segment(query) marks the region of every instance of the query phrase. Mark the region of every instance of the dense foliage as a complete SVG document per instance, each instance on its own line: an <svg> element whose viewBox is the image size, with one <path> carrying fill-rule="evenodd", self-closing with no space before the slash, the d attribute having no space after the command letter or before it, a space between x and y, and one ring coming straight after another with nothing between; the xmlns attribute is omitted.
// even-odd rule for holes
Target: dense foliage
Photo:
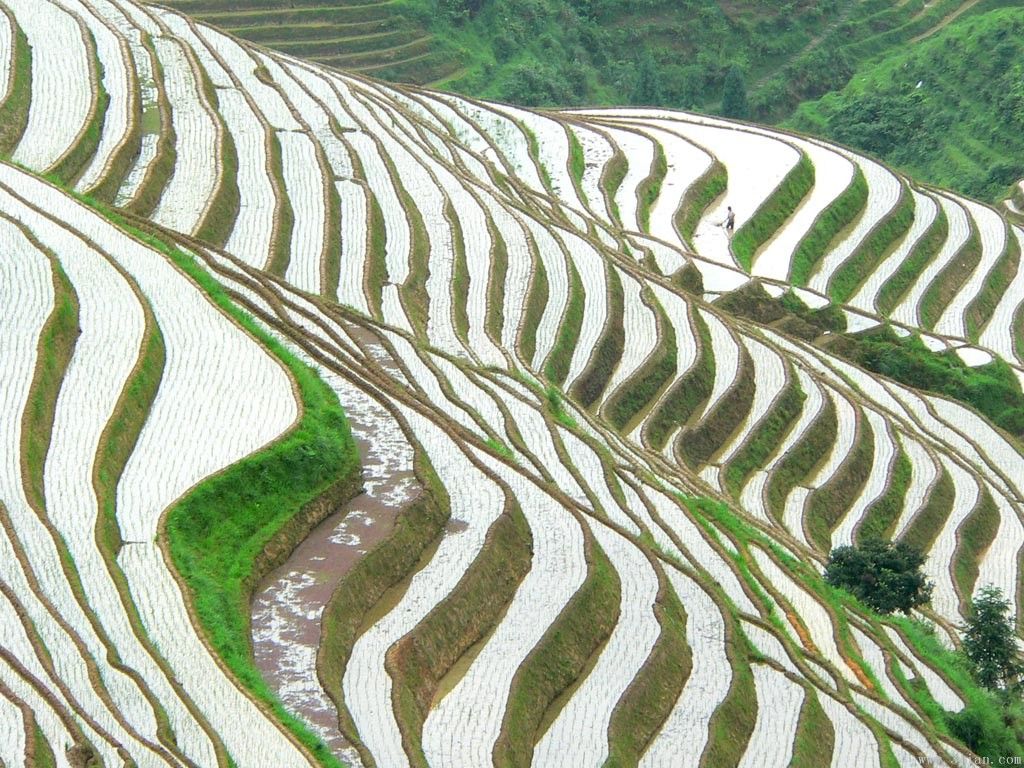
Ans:
<svg viewBox="0 0 1024 768"><path fill-rule="evenodd" d="M871 539L858 546L841 546L832 551L824 574L826 582L832 586L845 589L878 613L888 614L897 610L908 614L913 608L928 603L933 588L921 571L925 558L920 552L904 542L893 543L879 539Z"/></svg>
<svg viewBox="0 0 1024 768"><path fill-rule="evenodd" d="M968 15L921 43L894 51L877 62L860 69L842 90L802 106L790 123L794 127L824 135L876 155L910 172L912 176L991 200L1006 196L1008 186L1024 174L1024 8L1007 8L975 16Z"/></svg>
<svg viewBox="0 0 1024 768"><path fill-rule="evenodd" d="M1015 685L1022 669L1017 657L1015 634L1010 605L999 588L992 585L985 585L971 601L971 611L963 633L963 651L971 664L975 678L980 685L993 690L1007 690Z"/></svg>
<svg viewBox="0 0 1024 768"><path fill-rule="evenodd" d="M998 359L986 365L970 368L955 352L935 353L928 349L918 337L899 338L888 327L855 337L847 337L832 344L830 349L866 369L886 376L915 388L946 396L967 404L1013 435L1024 436L1024 399L1019 382L1008 364Z"/></svg>

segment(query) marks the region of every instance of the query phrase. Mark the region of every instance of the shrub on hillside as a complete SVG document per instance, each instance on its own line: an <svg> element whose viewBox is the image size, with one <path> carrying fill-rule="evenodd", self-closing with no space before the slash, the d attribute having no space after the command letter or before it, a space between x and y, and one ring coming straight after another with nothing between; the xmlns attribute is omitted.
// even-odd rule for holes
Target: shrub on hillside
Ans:
<svg viewBox="0 0 1024 768"><path fill-rule="evenodd" d="M888 614L898 610L908 614L915 607L928 603L933 587L920 570L926 558L918 550L903 542L894 543L878 539L871 539L858 546L841 546L831 552L824 574L827 583L850 592L870 608L881 614Z"/></svg>

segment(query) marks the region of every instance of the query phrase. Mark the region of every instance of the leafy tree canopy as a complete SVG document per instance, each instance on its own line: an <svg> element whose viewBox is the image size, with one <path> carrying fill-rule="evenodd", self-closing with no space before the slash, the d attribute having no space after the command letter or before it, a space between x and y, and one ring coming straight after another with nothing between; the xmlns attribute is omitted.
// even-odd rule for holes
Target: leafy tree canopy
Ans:
<svg viewBox="0 0 1024 768"><path fill-rule="evenodd" d="M877 613L888 614L897 610L908 614L913 608L928 603L933 587L920 570L926 558L917 550L904 542L894 543L878 539L871 539L858 546L843 546L832 550L825 572L825 582L850 592Z"/></svg>

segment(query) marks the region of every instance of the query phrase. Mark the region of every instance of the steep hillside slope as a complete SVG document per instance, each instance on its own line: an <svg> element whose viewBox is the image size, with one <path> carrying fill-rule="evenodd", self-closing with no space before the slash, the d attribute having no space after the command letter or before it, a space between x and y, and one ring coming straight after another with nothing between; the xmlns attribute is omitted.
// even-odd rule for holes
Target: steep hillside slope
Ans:
<svg viewBox="0 0 1024 768"><path fill-rule="evenodd" d="M677 112L620 109L543 113L368 80L246 45L175 13L122 0L4 0L0 39L5 146L14 164L0 164L0 219L9 237L2 358L25 361L5 368L4 507L0 692L3 762L71 765L91 753L106 765L337 765L339 758L368 765L623 765L970 766L971 757L952 735L960 710L995 729L986 698L950 658L967 599L980 584L998 584L1018 611L1024 457L1012 432L1020 405L1021 230L977 202L916 185L877 162L811 139ZM357 491L351 437L338 405L389 454L373 460L415 480L397 496L401 510L313 609L248 614L251 595L289 605L312 571L258 583L322 517ZM830 546L879 532L913 541L928 554L935 639L912 621L880 618L822 582L819 571ZM863 331L886 321L895 337L918 334L954 374L971 375L948 360L992 361L1005 399L999 412L975 411L968 394L893 369L873 374ZM289 624L318 626L316 641L254 658L253 645L289 635ZM345 540L359 520L331 518L325 536ZM364 455L366 495L380 494L381 471ZM728 204L740 214L731 240L719 225Z"/></svg>

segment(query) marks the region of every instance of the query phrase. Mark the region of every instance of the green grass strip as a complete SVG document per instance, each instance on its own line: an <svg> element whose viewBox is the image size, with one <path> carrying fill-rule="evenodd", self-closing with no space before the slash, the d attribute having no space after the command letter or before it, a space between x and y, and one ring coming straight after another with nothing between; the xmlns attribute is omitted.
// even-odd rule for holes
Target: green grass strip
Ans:
<svg viewBox="0 0 1024 768"><path fill-rule="evenodd" d="M709 741L701 758L701 765L707 768L735 768L743 756L756 722L758 704L749 656L742 641L737 642L734 628L731 643L727 642L733 673L731 685L725 699L713 714L709 725L710 733Z"/></svg>
<svg viewBox="0 0 1024 768"><path fill-rule="evenodd" d="M736 232L731 241L731 247L734 255L741 267L749 273L757 250L784 226L813 188L815 183L815 169L809 157L804 152L799 152L799 161L789 172L760 207Z"/></svg>
<svg viewBox="0 0 1024 768"><path fill-rule="evenodd" d="M383 286L389 281L386 261L387 245L387 231L382 209L375 195L367 190L369 210L368 250L364 276L368 306L374 317L382 319Z"/></svg>
<svg viewBox="0 0 1024 768"><path fill-rule="evenodd" d="M935 220L907 258L902 263L894 274L884 283L877 296L876 305L881 314L888 315L895 308L926 267L939 253L948 236L948 218L943 208L939 206L938 213Z"/></svg>
<svg viewBox="0 0 1024 768"><path fill-rule="evenodd" d="M889 476L888 486L884 494L868 508L856 532L856 541L862 542L872 538L890 539L893 529L903 507L906 494L911 482L912 468L911 463L905 451L899 447L893 469Z"/></svg>
<svg viewBox="0 0 1024 768"><path fill-rule="evenodd" d="M294 221L294 211L288 194L283 171L283 152L279 137L275 132L270 136L270 168L276 194L275 218L276 224L274 242L271 249L270 259L267 268L270 273L283 278L290 262Z"/></svg>
<svg viewBox="0 0 1024 768"><path fill-rule="evenodd" d="M42 730L37 724L33 723L32 740L32 754L29 756L34 760L31 764L39 768L56 768L56 760L50 744Z"/></svg>
<svg viewBox="0 0 1024 768"><path fill-rule="evenodd" d="M37 510L44 510L44 466L50 444L57 399L64 376L69 365L80 333L78 298L73 286L58 260L52 259L51 263L54 306L41 331L37 351L36 367L21 428L22 469L26 496L30 504Z"/></svg>
<svg viewBox="0 0 1024 768"><path fill-rule="evenodd" d="M160 119L160 130L156 155L148 170L137 194L128 207L130 212L142 218L150 218L158 206L164 190L174 174L177 163L177 154L176 149L177 137L171 118L172 111L164 86L165 79L162 65L149 38L144 36L143 43L150 54L154 68L154 81L158 96L158 111Z"/></svg>
<svg viewBox="0 0 1024 768"><path fill-rule="evenodd" d="M659 344L643 367L626 381L608 399L604 407L604 415L615 428L621 431L649 404L653 402L671 380L677 369L677 344L674 330L668 316L649 290L645 288L642 297L646 305L654 312L657 323Z"/></svg>
<svg viewBox="0 0 1024 768"><path fill-rule="evenodd" d="M661 189L667 173L667 160L661 144L656 142L654 146L655 152L650 173L646 179L642 182L638 190L638 219L643 231L649 231L649 222L651 209L661 193Z"/></svg>
<svg viewBox="0 0 1024 768"><path fill-rule="evenodd" d="M607 268L608 309L605 329L595 348L590 361L573 386L572 394L579 403L588 408L596 402L604 391L622 356L625 344L624 315L624 297L621 279L615 266Z"/></svg>
<svg viewBox="0 0 1024 768"><path fill-rule="evenodd" d="M19 143L27 126L32 96L32 63L31 50L24 32L10 19L11 26L14 31L12 60L8 90L0 107L0 156L9 157Z"/></svg>
<svg viewBox="0 0 1024 768"><path fill-rule="evenodd" d="M715 370L715 359L709 330L704 320L697 312L694 316L699 344L699 354L693 365L670 390L659 405L649 417L646 428L646 437L651 446L660 452L675 428L683 425L702 403L706 402L713 389Z"/></svg>
<svg viewBox="0 0 1024 768"><path fill-rule="evenodd" d="M582 197L582 188L583 176L586 168L585 155L581 144L574 131L568 126L566 126L566 131L568 135L570 152L569 159L569 169L574 182Z"/></svg>
<svg viewBox="0 0 1024 768"><path fill-rule="evenodd" d="M578 342L585 308L585 295L581 279L572 260L567 260L569 275L569 296L568 303L560 323L555 343L545 363L544 374L549 381L560 386L566 378L575 348Z"/></svg>
<svg viewBox="0 0 1024 768"><path fill-rule="evenodd" d="M715 406L697 425L686 431L681 442L681 455L684 461L690 468L694 468L707 461L726 443L750 411L756 386L753 371L753 364L748 355L741 353L741 360L737 379Z"/></svg>
<svg viewBox="0 0 1024 768"><path fill-rule="evenodd" d="M219 248L224 246L235 226L240 210L240 193L238 185L239 162L234 139L222 120L218 117L221 129L220 162L220 181L207 212L196 233L196 237ZM210 103L216 113L219 107L216 91L208 80L208 76L204 74L204 83L209 84L206 88ZM285 190L282 182L281 190L284 195Z"/></svg>
<svg viewBox="0 0 1024 768"><path fill-rule="evenodd" d="M407 754L422 755L421 735L422 725L441 686L450 691L460 661L497 626L523 578L530 571L533 545L529 525L518 507L508 504L505 511L493 524L478 555L457 585L414 629L388 651L386 667L394 682L393 697Z"/></svg>
<svg viewBox="0 0 1024 768"><path fill-rule="evenodd" d="M675 226L680 235L686 243L690 244L700 220L706 211L728 188L728 176L726 167L716 158L707 170L688 188L675 215Z"/></svg>
<svg viewBox="0 0 1024 768"><path fill-rule="evenodd" d="M925 505L917 514L899 539L923 552L929 551L934 541L950 514L955 496L955 489L951 476L944 466L930 494Z"/></svg>
<svg viewBox="0 0 1024 768"><path fill-rule="evenodd" d="M978 295L969 305L965 314L965 322L969 338L976 343L980 332L992 316L996 307L1017 273L1020 263L1020 247L1016 236L1008 229L1005 249L997 262L987 276Z"/></svg>
<svg viewBox="0 0 1024 768"><path fill-rule="evenodd" d="M321 640L317 662L318 672L326 691L338 709L341 727L346 736L360 751L367 765L373 765L373 759L361 744L353 721L346 707L342 683L344 672L354 644L373 609L387 594L401 589L403 584L432 549L432 545L442 535L450 513L447 492L423 454L417 452L414 461L415 472L424 490L397 516L392 532L353 566L338 586L325 607L321 621Z"/></svg>
<svg viewBox="0 0 1024 768"><path fill-rule="evenodd" d="M799 418L805 398L796 376L791 376L786 388L770 411L752 433L744 445L727 466L724 473L725 486L734 495L738 495L750 474L765 465L772 453Z"/></svg>
<svg viewBox="0 0 1024 768"><path fill-rule="evenodd" d="M48 174L68 186L72 186L85 170L95 155L102 139L103 131L108 110L110 98L103 84L104 68L93 52L97 88L95 101L85 127L75 144L52 168L48 169Z"/></svg>
<svg viewBox="0 0 1024 768"><path fill-rule="evenodd" d="M805 695L795 738L792 758L788 768L816 768L830 763L833 755L835 739L835 732L831 722L818 701L816 689L809 687L805 691Z"/></svg>
<svg viewBox="0 0 1024 768"><path fill-rule="evenodd" d="M776 466L768 483L767 496L769 508L777 518L781 517L786 499L792 490L810 475L815 466L828 454L837 432L837 418L835 406L831 399L825 395L824 404L818 416L797 443Z"/></svg>
<svg viewBox="0 0 1024 768"><path fill-rule="evenodd" d="M870 234L857 249L834 273L829 283L828 292L834 303L844 303L852 297L856 290L875 269L889 251L895 248L910 229L914 219L915 206L913 197L908 189L904 186L900 199L893 210Z"/></svg>
<svg viewBox="0 0 1024 768"><path fill-rule="evenodd" d="M616 146L615 152L606 165L601 180L601 185L604 191L610 211L614 220L621 225L621 217L618 205L616 201L616 194L621 186L628 171L628 161L620 149Z"/></svg>
<svg viewBox="0 0 1024 768"><path fill-rule="evenodd" d="M871 427L866 419L861 419L856 443L838 471L828 483L813 492L808 501L806 524L809 539L822 551L828 552L831 548L831 534L841 518L866 483L872 469L874 456L874 441Z"/></svg>
<svg viewBox="0 0 1024 768"><path fill-rule="evenodd" d="M116 213L96 205L114 224L165 255L198 285L221 310L232 317L264 348L286 366L296 382L304 411L298 423L282 438L199 484L166 512L164 534L175 569L188 588L189 597L206 637L220 658L249 692L268 705L281 723L328 768L342 768L323 742L283 707L254 664L250 643L249 599L260 577L281 562L306 533L335 507L358 490L361 474L358 451L337 397L318 376L234 304L221 285L194 258L131 226Z"/></svg>
<svg viewBox="0 0 1024 768"><path fill-rule="evenodd" d="M659 637L643 666L615 707L608 729L609 757L605 764L606 768L622 768L636 766L644 751L654 738L674 706L692 669L691 649L686 641L687 614L673 589L666 587L653 608L661 629Z"/></svg>
<svg viewBox="0 0 1024 768"><path fill-rule="evenodd" d="M444 214L448 219L451 229L452 242L454 253L451 283L452 303L452 320L456 333L462 341L468 345L469 328L468 305L467 299L470 289L470 278L463 232L459 217L450 201L446 201Z"/></svg>
<svg viewBox="0 0 1024 768"><path fill-rule="evenodd" d="M528 768L542 722L552 720L592 658L598 652L618 621L621 595L621 585L616 571L598 545L591 539L588 554L588 574L583 584L518 669L513 679L499 737L493 750L494 764L497 768Z"/></svg>
<svg viewBox="0 0 1024 768"><path fill-rule="evenodd" d="M844 191L819 215L811 229L803 238L794 252L790 270L790 282L800 286L806 285L818 263L828 251L833 240L863 212L867 201L868 187L865 177L858 166L850 183Z"/></svg>
<svg viewBox="0 0 1024 768"><path fill-rule="evenodd" d="M429 273L431 244L422 215L411 196L403 186L397 185L397 190L411 229L410 236L409 271L405 282L400 286L399 291L404 308L414 328L425 336L428 321L430 299L425 287Z"/></svg>
<svg viewBox="0 0 1024 768"><path fill-rule="evenodd" d="M549 299L549 284L545 267L543 261L533 248L534 269L526 302L519 338L519 348L523 360L528 365L532 364L536 349L536 332Z"/></svg>
<svg viewBox="0 0 1024 768"><path fill-rule="evenodd" d="M961 599L961 610L966 613L977 581L981 559L994 540L1000 524L1000 513L989 491L985 489L975 508L957 531L958 544L953 559L953 577Z"/></svg>
<svg viewBox="0 0 1024 768"><path fill-rule="evenodd" d="M919 309L919 315L923 328L931 328L937 323L946 307L980 262L982 254L982 247L979 233L972 219L970 237L964 246L934 279L922 298Z"/></svg>
<svg viewBox="0 0 1024 768"><path fill-rule="evenodd" d="M325 228L325 244L321 293L335 301L339 300L337 292L340 279L340 268L342 244L341 239L341 197L334 179L329 179L326 185L327 201Z"/></svg>
<svg viewBox="0 0 1024 768"><path fill-rule="evenodd" d="M504 318L504 308L505 288L508 266L508 256L506 242L494 225L492 220L488 217L488 228L490 233L492 245L491 258L491 270L489 278L486 323L486 329L492 341L501 347Z"/></svg>

